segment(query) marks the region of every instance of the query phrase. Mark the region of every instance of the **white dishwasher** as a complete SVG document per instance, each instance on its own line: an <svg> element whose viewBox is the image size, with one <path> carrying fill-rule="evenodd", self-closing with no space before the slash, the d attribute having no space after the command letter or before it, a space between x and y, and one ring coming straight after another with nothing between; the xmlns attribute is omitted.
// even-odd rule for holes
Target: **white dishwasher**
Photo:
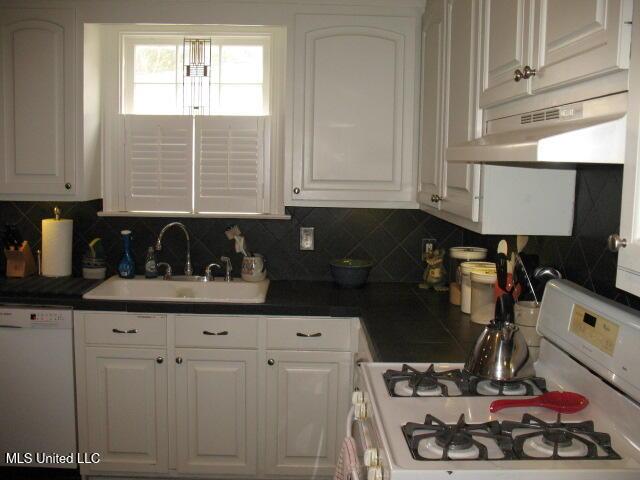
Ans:
<svg viewBox="0 0 640 480"><path fill-rule="evenodd" d="M75 455L77 447L76 434L73 350L72 310L61 307L37 307L21 305L0 305L0 465L17 465L16 460L21 462L18 466L75 468L77 463L37 462L43 459L42 454ZM19 452L19 457L11 456Z"/></svg>

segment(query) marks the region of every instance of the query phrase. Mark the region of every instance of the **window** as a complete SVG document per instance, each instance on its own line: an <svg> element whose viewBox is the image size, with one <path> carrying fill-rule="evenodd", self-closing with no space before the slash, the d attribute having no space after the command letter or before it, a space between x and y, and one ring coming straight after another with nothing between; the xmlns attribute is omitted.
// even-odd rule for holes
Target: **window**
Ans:
<svg viewBox="0 0 640 480"><path fill-rule="evenodd" d="M171 214L283 214L283 205L275 191L280 183L277 179L278 165L270 159L280 157L281 141L278 135L281 113L277 103L282 95L273 86L283 82L284 29L272 27L212 27L208 32L206 26L181 27L185 30L176 32L177 26L105 26L108 36L119 46L111 50L111 59L117 58L117 88L110 87L104 99L118 99L117 108L106 106L106 116L112 119L112 129L105 132L111 144L106 161L109 165L105 172L105 211ZM280 48L280 55L272 57L274 46ZM106 60L103 65L114 64Z"/></svg>
<svg viewBox="0 0 640 480"><path fill-rule="evenodd" d="M124 90L122 110L124 114L209 115L269 115L270 37L263 35L216 35L208 37L203 36L147 35L127 35L123 37L124 57L123 67L124 75ZM204 69L191 68L194 63L203 64Z"/></svg>

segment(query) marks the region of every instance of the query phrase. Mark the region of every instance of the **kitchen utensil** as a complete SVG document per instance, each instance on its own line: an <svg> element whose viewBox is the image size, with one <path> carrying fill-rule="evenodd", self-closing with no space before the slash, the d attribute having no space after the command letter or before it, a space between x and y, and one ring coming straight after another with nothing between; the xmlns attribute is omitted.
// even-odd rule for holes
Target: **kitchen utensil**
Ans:
<svg viewBox="0 0 640 480"><path fill-rule="evenodd" d="M330 270L335 282L342 287L353 288L359 287L365 284L373 264L372 260L360 259L343 258L341 259L337 259L330 262Z"/></svg>
<svg viewBox="0 0 640 480"><path fill-rule="evenodd" d="M266 270L264 257L257 253L252 256L246 256L242 259L241 276L243 280L251 282L263 281L266 277Z"/></svg>
<svg viewBox="0 0 640 480"><path fill-rule="evenodd" d="M563 414L575 413L584 409L589 403L588 399L582 395L574 392L562 391L552 391L533 398L521 399L505 399L493 401L490 405L490 412L494 413L506 408L523 407L540 407L550 409Z"/></svg>
<svg viewBox="0 0 640 480"><path fill-rule="evenodd" d="M538 297L537 297L534 286L528 273L525 265L519 253L516 257L517 262L521 265L522 269L522 271L527 282L529 288L533 296L536 305L539 305Z"/></svg>
<svg viewBox="0 0 640 480"><path fill-rule="evenodd" d="M514 304L512 296L504 293L496 302L495 319L487 325L477 340L465 363L465 370L471 374L479 377L497 381L514 381L529 378L535 374L525 339L518 326L513 323L514 317Z"/></svg>
<svg viewBox="0 0 640 480"><path fill-rule="evenodd" d="M517 235L516 241L517 245L517 253L521 253L527 245L529 238L527 235Z"/></svg>

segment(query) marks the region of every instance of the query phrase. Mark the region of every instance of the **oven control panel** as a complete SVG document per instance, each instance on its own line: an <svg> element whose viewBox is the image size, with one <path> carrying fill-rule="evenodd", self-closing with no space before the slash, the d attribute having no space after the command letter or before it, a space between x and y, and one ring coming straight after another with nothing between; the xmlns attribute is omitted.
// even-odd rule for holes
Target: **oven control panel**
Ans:
<svg viewBox="0 0 640 480"><path fill-rule="evenodd" d="M573 310L570 325L570 331L601 351L613 357L619 333L619 325L598 314L588 310L579 304L575 304Z"/></svg>

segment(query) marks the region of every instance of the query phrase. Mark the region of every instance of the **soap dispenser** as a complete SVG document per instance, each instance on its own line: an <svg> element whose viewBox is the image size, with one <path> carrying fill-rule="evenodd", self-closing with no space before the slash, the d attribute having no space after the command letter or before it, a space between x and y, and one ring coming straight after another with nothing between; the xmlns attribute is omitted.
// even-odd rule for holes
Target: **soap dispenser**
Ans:
<svg viewBox="0 0 640 480"><path fill-rule="evenodd" d="M150 279L155 278L158 276L156 256L154 248L155 247L149 246L148 249L145 262L145 277Z"/></svg>
<svg viewBox="0 0 640 480"><path fill-rule="evenodd" d="M135 264L131 250L132 234L131 230L122 230L121 233L123 244L123 255L118 265L118 272L120 277L125 278L135 278Z"/></svg>

